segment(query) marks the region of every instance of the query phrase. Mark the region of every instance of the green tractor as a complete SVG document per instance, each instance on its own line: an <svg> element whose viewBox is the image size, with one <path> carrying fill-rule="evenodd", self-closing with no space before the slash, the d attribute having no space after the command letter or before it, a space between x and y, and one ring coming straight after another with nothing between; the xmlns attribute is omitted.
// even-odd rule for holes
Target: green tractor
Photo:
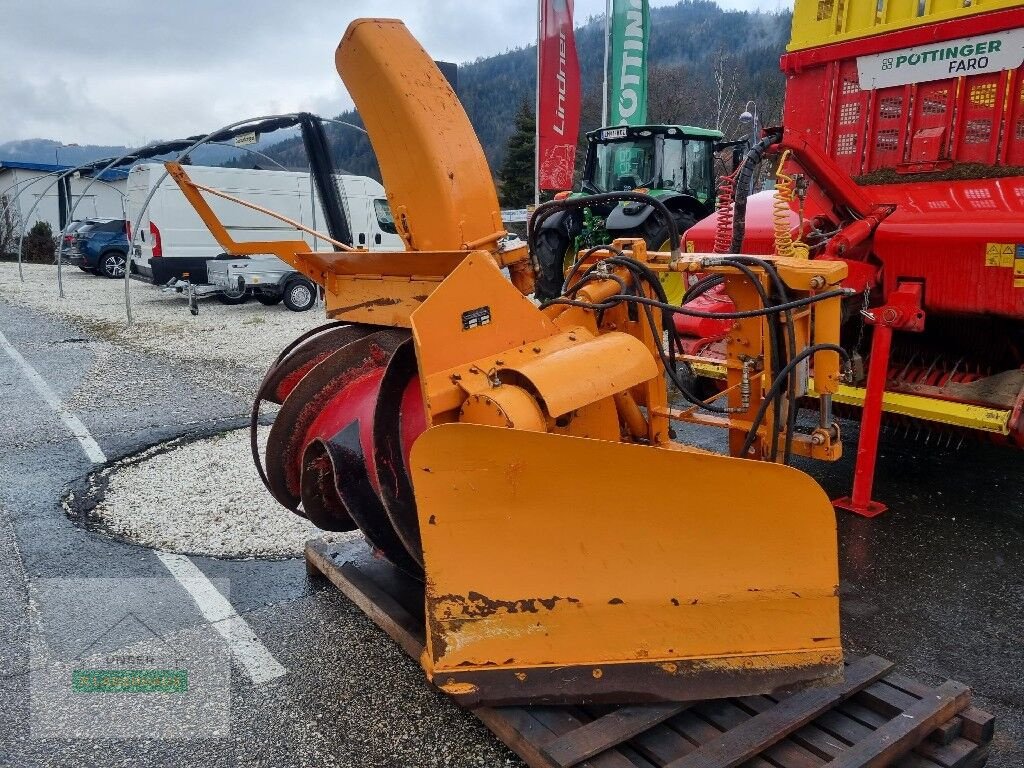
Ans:
<svg viewBox="0 0 1024 768"><path fill-rule="evenodd" d="M663 202L674 218L668 223L651 206L630 202L557 213L546 219L536 235L535 254L541 268L535 295L540 301L560 296L565 272L573 263L578 251L625 237L642 238L651 250L668 251L669 226L681 234L698 221L713 212L716 198L715 152L734 143L724 143L720 131L684 126L649 125L602 128L587 134L587 153L581 189L569 197L618 191L644 191ZM679 304L685 291L683 276L675 274L661 277L669 301Z"/></svg>

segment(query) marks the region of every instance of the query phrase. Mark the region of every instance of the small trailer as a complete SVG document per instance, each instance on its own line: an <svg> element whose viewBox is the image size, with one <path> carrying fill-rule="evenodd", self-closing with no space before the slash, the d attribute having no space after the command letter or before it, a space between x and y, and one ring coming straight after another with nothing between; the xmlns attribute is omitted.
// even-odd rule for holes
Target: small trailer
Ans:
<svg viewBox="0 0 1024 768"><path fill-rule="evenodd" d="M131 261L131 277L160 287L163 291L189 295L191 312L198 313L198 297L215 294L223 304L240 304L252 297L270 306L282 301L293 311L306 311L316 304L317 286L270 253L245 258L226 254L171 178L165 178L163 164L149 163L134 167L129 175L129 220L140 228ZM328 223L318 194L313 194L309 173L192 166L189 172L202 182L284 216L313 230ZM377 251L402 251L405 247L393 220L382 185L370 177L331 174L353 247ZM280 240L302 238L315 250L319 238L257 211L225 200L210 201L233 236L243 239ZM147 208L143 205L152 192Z"/></svg>
<svg viewBox="0 0 1024 768"><path fill-rule="evenodd" d="M289 310L297 312L307 311L315 305L318 297L318 287L306 277L284 262L274 256L260 256L249 258L221 258L208 260L206 266L206 281L201 283L191 281L187 272L180 278L175 277L162 287L162 291L188 294L190 312L196 316L199 311L198 298L213 294L221 303L231 305L241 304L253 297L263 305L271 306L283 302Z"/></svg>

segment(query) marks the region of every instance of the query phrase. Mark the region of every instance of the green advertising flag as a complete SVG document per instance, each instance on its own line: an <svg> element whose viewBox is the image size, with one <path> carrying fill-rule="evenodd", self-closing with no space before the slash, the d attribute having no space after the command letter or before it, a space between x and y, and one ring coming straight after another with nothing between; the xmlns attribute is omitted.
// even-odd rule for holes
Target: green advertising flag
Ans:
<svg viewBox="0 0 1024 768"><path fill-rule="evenodd" d="M649 0L612 0L612 14L610 26L609 87L610 125L644 125L647 120L647 55L649 40Z"/></svg>

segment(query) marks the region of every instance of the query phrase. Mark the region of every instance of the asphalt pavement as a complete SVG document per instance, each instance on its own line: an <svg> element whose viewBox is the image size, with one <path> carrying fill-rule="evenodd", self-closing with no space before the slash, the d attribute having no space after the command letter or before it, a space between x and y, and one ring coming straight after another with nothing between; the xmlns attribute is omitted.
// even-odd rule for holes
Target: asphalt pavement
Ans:
<svg viewBox="0 0 1024 768"><path fill-rule="evenodd" d="M221 629L191 593L199 582L177 579L158 553L87 529L65 514L62 497L97 466L8 355L0 355L0 765L25 766L109 765L114 766L513 766L521 763L475 720L428 687L416 662L408 658L357 609L324 582L309 580L301 560L228 560L188 557L217 591L258 646L251 669L231 658ZM1020 483L1021 453L987 445L965 444L957 450L889 434L884 441L876 493L892 509L875 521L839 514L844 642L851 651L874 653L894 661L903 672L933 684L952 677L973 687L976 704L999 717L990 766L1016 768L1024 765L1024 496ZM248 413L249 400L215 385L217 380L154 355L124 350L71 324L0 301L0 331L85 426L109 461L170 438L234 426ZM114 652L127 647L142 659L171 655L179 665L206 670L211 689L196 710L175 710L174 696L158 693L113 694L108 710L86 707L61 677L99 659L121 670L126 661ZM846 492L853 464L848 457L835 466L806 466L834 497ZM198 466L190 477L168 478L167 504L211 478ZM123 372L116 382L90 375L99 359ZM857 430L849 424L844 434L852 456ZM193 676L189 681L199 694L204 684Z"/></svg>

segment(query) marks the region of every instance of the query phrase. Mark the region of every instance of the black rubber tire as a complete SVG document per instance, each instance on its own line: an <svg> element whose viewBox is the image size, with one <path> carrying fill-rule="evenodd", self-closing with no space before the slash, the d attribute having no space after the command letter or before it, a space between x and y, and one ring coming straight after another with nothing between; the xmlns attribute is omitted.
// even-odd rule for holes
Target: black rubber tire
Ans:
<svg viewBox="0 0 1024 768"><path fill-rule="evenodd" d="M536 246L535 255L541 270L536 279L534 296L537 300L545 301L561 296L564 279L564 266L567 253L574 243L561 229L552 228L539 231L536 236Z"/></svg>
<svg viewBox="0 0 1024 768"><path fill-rule="evenodd" d="M650 215L636 234L626 236L643 237L649 249L661 249L669 239L669 231L668 227L655 212ZM672 211L673 221L680 236L696 223L697 219L690 212L680 211Z"/></svg>
<svg viewBox="0 0 1024 768"><path fill-rule="evenodd" d="M218 292L216 295L217 300L222 304L232 306L245 304L249 299L249 295L243 292L241 295L232 295L222 292Z"/></svg>
<svg viewBox="0 0 1024 768"><path fill-rule="evenodd" d="M112 279L124 278L124 271L127 266L127 259L125 254L119 251L108 251L101 254L97 263L96 274Z"/></svg>
<svg viewBox="0 0 1024 768"><path fill-rule="evenodd" d="M260 303L266 306L273 306L281 303L283 296L280 294L274 294L274 295L262 293L258 293L254 296Z"/></svg>
<svg viewBox="0 0 1024 768"><path fill-rule="evenodd" d="M296 312L307 311L316 305L317 295L317 286L306 277L292 277L285 285L282 296L285 306L290 310Z"/></svg>
<svg viewBox="0 0 1024 768"><path fill-rule="evenodd" d="M668 227L655 212L650 215L636 231L627 233L614 233L614 236L625 237L638 237L644 240L649 250L656 251L668 251L669 231ZM660 279L668 297L670 303L676 304L680 303L686 287L685 277L680 273L662 274ZM696 219L691 213L683 211L672 211L673 221L680 236L696 223Z"/></svg>

